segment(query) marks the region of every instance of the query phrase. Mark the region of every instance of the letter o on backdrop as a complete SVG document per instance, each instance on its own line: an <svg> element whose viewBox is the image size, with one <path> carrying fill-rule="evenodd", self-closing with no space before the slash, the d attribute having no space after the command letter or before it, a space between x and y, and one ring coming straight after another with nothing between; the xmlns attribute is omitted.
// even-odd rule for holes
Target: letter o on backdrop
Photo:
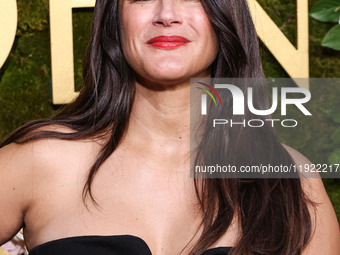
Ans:
<svg viewBox="0 0 340 255"><path fill-rule="evenodd" d="M15 38L17 26L17 20L18 16L17 11L17 5L16 0L0 0L0 69L6 60L10 52Z"/></svg>

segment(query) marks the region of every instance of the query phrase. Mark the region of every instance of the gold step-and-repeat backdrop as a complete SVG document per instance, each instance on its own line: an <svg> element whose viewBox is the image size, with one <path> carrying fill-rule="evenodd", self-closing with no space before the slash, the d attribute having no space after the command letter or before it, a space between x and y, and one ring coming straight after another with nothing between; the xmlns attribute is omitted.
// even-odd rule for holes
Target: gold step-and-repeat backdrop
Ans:
<svg viewBox="0 0 340 255"><path fill-rule="evenodd" d="M50 22L51 48L52 90L52 100L54 104L65 104L71 102L79 94L75 91L74 80L73 49L72 8L86 8L95 6L95 0L49 0ZM248 2L259 37L286 71L293 78L305 78L309 77L308 30L308 0L297 0L297 48L289 41L259 4L254 0L248 0ZM16 0L0 0L0 67L3 65L12 47L15 37L17 26L17 5ZM297 84L301 87L308 88L308 84Z"/></svg>

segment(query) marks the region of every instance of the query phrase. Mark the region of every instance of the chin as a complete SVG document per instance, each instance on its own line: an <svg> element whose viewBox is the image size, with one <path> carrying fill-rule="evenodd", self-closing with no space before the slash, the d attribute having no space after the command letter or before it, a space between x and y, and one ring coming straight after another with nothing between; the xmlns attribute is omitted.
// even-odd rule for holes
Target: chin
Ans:
<svg viewBox="0 0 340 255"><path fill-rule="evenodd" d="M185 83L189 81L191 77L187 74L183 73L166 72L157 71L157 72L153 73L157 75L139 76L136 80L144 86L151 88L157 88L157 90L161 88L162 87L165 89L174 86Z"/></svg>
<svg viewBox="0 0 340 255"><path fill-rule="evenodd" d="M176 81L182 81L190 79L186 74L171 74L167 73L163 74L162 73L158 73L157 75L153 77L153 80L156 81L163 81L167 82Z"/></svg>
<svg viewBox="0 0 340 255"><path fill-rule="evenodd" d="M190 73L184 72L181 69L181 72L160 72L160 71L155 74L158 74L152 77L154 81L165 82L170 82L180 83L188 81L192 78L190 75Z"/></svg>
<svg viewBox="0 0 340 255"><path fill-rule="evenodd" d="M191 72L190 71L186 66L181 65L177 65L175 66L170 66L172 67L166 66L167 67L157 66L153 66L155 67L148 69L150 70L145 70L145 77L149 77L157 81L166 80L170 81L173 80L177 80L189 76Z"/></svg>

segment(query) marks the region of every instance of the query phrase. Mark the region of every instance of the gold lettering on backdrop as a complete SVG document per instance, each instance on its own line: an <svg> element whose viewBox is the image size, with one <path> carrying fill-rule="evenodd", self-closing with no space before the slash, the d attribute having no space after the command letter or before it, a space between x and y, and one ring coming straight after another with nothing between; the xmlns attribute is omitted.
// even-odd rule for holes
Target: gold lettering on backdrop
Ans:
<svg viewBox="0 0 340 255"><path fill-rule="evenodd" d="M286 71L291 78L309 78L309 52L308 29L308 0L297 0L297 48L291 43L271 19L259 4L254 0L248 0L249 7L251 12L256 29L258 35L266 46ZM309 89L309 82L305 79L293 79L299 87Z"/></svg>
<svg viewBox="0 0 340 255"><path fill-rule="evenodd" d="M96 0L74 0L71 2L68 0L50 0L52 57L52 77L53 104L60 104L67 103L74 99L78 94L74 91L72 29L72 21L71 8L93 7ZM309 78L308 32L308 0L297 0L297 48L290 42L268 15L258 3L254 0L248 0L250 10L252 14L258 35L277 60L292 78ZM301 79L297 79L296 82L300 87L308 88L308 82L303 83ZM52 28L52 23L56 26ZM52 1L54 5L51 5Z"/></svg>
<svg viewBox="0 0 340 255"><path fill-rule="evenodd" d="M7 58L10 52L15 38L17 25L17 5L16 0L0 0L0 69L2 65L3 65Z"/></svg>
<svg viewBox="0 0 340 255"><path fill-rule="evenodd" d="M73 48L73 37L72 14L72 8L93 7L95 4L95 0L50 0L50 23L51 45L51 59L52 81L52 102L55 104L65 104L74 100L78 94L75 90L74 79Z"/></svg>
<svg viewBox="0 0 340 255"><path fill-rule="evenodd" d="M72 8L94 7L96 0L50 0L51 61L52 73L52 100L54 104L65 104L74 100L78 94L75 90L74 81L73 50ZM292 78L309 78L308 34L308 0L297 0L297 48L292 44L280 30L263 9L255 0L248 0L250 10L252 14L258 35L277 60ZM17 23L16 0L0 0L0 68L8 55L15 35L15 29L13 24ZM301 87L308 88L308 82L302 83L297 79L297 84Z"/></svg>

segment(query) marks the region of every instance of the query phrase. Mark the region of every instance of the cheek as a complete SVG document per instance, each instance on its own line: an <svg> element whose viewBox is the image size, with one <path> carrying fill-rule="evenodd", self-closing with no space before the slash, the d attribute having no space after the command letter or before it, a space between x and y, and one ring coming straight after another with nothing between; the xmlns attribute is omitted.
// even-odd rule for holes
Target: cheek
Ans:
<svg viewBox="0 0 340 255"><path fill-rule="evenodd" d="M206 37L207 41L206 42L209 48L212 52L213 55L214 53L214 58L217 55L219 47L218 43L218 39L217 35L214 30L210 25L206 30Z"/></svg>
<svg viewBox="0 0 340 255"><path fill-rule="evenodd" d="M149 22L147 18L147 15L142 15L144 14L139 11L129 10L127 11L122 13L121 31L121 35L122 45L123 51L127 58L134 55L135 54L131 54L131 52L136 51L136 47L138 46L138 42L143 42L143 26L144 28L148 21Z"/></svg>
<svg viewBox="0 0 340 255"><path fill-rule="evenodd" d="M201 42L201 53L210 59L212 58L214 59L217 53L218 49L218 41L217 36L206 14L203 9L202 10L195 13L191 17L192 22L194 30L195 30L199 37Z"/></svg>

